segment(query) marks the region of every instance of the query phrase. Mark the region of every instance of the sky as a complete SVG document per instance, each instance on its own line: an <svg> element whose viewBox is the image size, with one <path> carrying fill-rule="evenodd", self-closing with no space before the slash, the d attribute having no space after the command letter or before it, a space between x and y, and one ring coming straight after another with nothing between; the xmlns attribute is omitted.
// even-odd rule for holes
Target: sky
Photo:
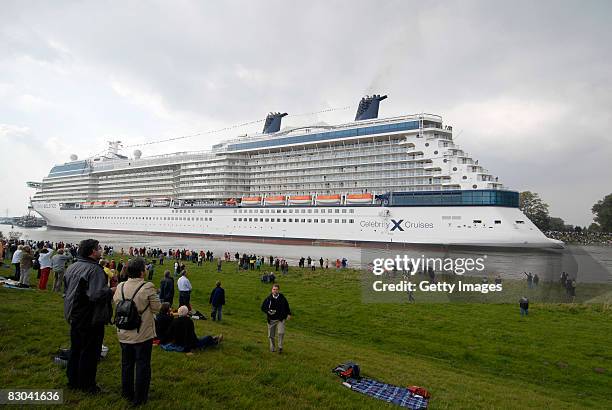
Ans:
<svg viewBox="0 0 612 410"><path fill-rule="evenodd" d="M601 1L463 1L459 2L373 1L173 1L121 2L81 1L2 1L0 16L0 134L1 216L24 214L33 191L26 187L26 181L41 181L54 164L67 162L72 153L83 159L105 150L107 141L121 139L129 156L137 144L195 134L199 136L139 147L144 155L207 149L220 140L260 131L268 111L288 111L283 126L324 122L333 124L352 121L360 98L367 94L386 94L390 97L381 103L380 117L426 112L442 115L446 124L453 125L455 141L510 189L536 191L549 206L551 215L563 218L567 223L584 226L592 222L591 205L612 192L612 23L612 2ZM209 132L256 120L260 122L219 132ZM338 110L312 114L332 107Z"/></svg>

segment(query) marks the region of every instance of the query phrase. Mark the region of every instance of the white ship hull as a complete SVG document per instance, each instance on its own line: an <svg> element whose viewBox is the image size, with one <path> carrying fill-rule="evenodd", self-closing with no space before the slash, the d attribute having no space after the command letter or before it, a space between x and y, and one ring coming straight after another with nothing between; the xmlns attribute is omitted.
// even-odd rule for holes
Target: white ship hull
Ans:
<svg viewBox="0 0 612 410"><path fill-rule="evenodd" d="M202 235L250 238L291 239L318 241L365 242L389 244L430 244L509 247L562 247L562 243L548 238L517 208L488 206L426 207L343 206L239 208L229 207L205 208L137 208L61 209L58 202L32 202L33 207L47 222L50 227L79 230Z"/></svg>

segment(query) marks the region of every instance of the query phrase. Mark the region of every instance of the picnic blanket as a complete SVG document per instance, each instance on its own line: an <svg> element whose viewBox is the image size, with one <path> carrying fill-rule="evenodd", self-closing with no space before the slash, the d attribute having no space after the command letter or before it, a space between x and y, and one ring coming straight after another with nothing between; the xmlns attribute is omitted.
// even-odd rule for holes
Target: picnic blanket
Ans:
<svg viewBox="0 0 612 410"><path fill-rule="evenodd" d="M353 390L366 395L391 403L407 408L415 410L426 409L428 406L428 399L414 394L404 387L400 387L381 382L372 379L364 378L358 379L346 379L345 385Z"/></svg>

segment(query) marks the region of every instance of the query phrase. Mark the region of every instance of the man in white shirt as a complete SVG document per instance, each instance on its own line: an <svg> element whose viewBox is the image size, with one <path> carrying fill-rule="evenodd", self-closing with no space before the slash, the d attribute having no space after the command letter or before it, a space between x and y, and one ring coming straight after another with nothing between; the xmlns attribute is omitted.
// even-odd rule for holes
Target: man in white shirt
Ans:
<svg viewBox="0 0 612 410"><path fill-rule="evenodd" d="M177 282L177 286L179 291L179 306L187 306L190 312L192 310L190 303L190 296L192 288L191 284L187 277L187 272L184 270L181 275Z"/></svg>
<svg viewBox="0 0 612 410"><path fill-rule="evenodd" d="M19 281L20 279L20 263L23 245L19 245L17 249L14 253L12 257L12 262L11 262L14 266L15 267L15 271L14 280Z"/></svg>

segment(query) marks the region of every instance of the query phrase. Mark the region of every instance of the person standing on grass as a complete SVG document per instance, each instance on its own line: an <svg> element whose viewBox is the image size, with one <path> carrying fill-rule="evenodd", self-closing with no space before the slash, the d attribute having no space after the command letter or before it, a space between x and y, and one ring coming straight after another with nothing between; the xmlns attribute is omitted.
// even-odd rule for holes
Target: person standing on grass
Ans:
<svg viewBox="0 0 612 410"><path fill-rule="evenodd" d="M162 303L166 302L172 307L174 295L174 282L170 274L170 270L166 270L164 274L164 278L160 284L160 289L159 296Z"/></svg>
<svg viewBox="0 0 612 410"><path fill-rule="evenodd" d="M278 334L278 350L279 354L283 352L283 343L285 331L285 322L291 318L291 313L288 301L279 291L279 285L275 283L272 287L271 293L263 302L260 309L267 315L268 331L268 335L270 346L270 352L274 352L276 347L275 342L277 332Z"/></svg>
<svg viewBox="0 0 612 410"><path fill-rule="evenodd" d="M67 368L68 386L73 388L94 394L102 391L96 384L96 376L98 360L100 356L104 334L104 326L111 321L112 311L111 303L113 291L107 286L107 277L103 269L98 262L101 257L102 249L96 239L87 239L80 242L77 261L68 268L64 276L65 293L64 304L64 316L70 325L71 353Z"/></svg>
<svg viewBox="0 0 612 410"><path fill-rule="evenodd" d="M51 258L52 265L52 269L54 273L53 291L58 292L62 292L62 287L63 283L64 273L66 269L66 263L72 258L69 256L64 254L64 249L60 247L55 255Z"/></svg>
<svg viewBox="0 0 612 410"><path fill-rule="evenodd" d="M31 252L31 249L29 245L25 245L22 249L20 256L20 277L19 282L22 286L26 287L30 287L30 270L32 269L34 257Z"/></svg>
<svg viewBox="0 0 612 410"><path fill-rule="evenodd" d="M23 247L22 245L18 245L17 250L13 253L12 258L12 265L13 263L15 269L15 273L13 279L16 281L20 281L21 271L20 266L21 268L20 263L21 255L23 251Z"/></svg>
<svg viewBox="0 0 612 410"><path fill-rule="evenodd" d="M113 299L116 305L127 299L132 300L140 317L140 326L134 329L117 329L117 335L120 343L122 356L122 396L137 406L147 402L151 376L151 364L152 342L156 336L154 314L160 312L161 304L154 285L150 282L145 282L144 277L146 269L145 262L142 257L136 257L128 262L128 280L119 285Z"/></svg>
<svg viewBox="0 0 612 410"><path fill-rule="evenodd" d="M218 320L216 321L221 321L222 315L222 307L225 303L225 291L221 286L221 282L217 281L216 286L212 291L209 299L209 303L212 307L211 317L213 321Z"/></svg>
<svg viewBox="0 0 612 410"><path fill-rule="evenodd" d="M180 277L177 282L177 286L179 291L179 306L187 306L191 312L190 298L192 287L190 282L188 278L187 279L187 274L186 270L183 270Z"/></svg>
<svg viewBox="0 0 612 410"><path fill-rule="evenodd" d="M528 316L529 302L528 297L527 299L524 295L519 301L520 311L521 316Z"/></svg>

